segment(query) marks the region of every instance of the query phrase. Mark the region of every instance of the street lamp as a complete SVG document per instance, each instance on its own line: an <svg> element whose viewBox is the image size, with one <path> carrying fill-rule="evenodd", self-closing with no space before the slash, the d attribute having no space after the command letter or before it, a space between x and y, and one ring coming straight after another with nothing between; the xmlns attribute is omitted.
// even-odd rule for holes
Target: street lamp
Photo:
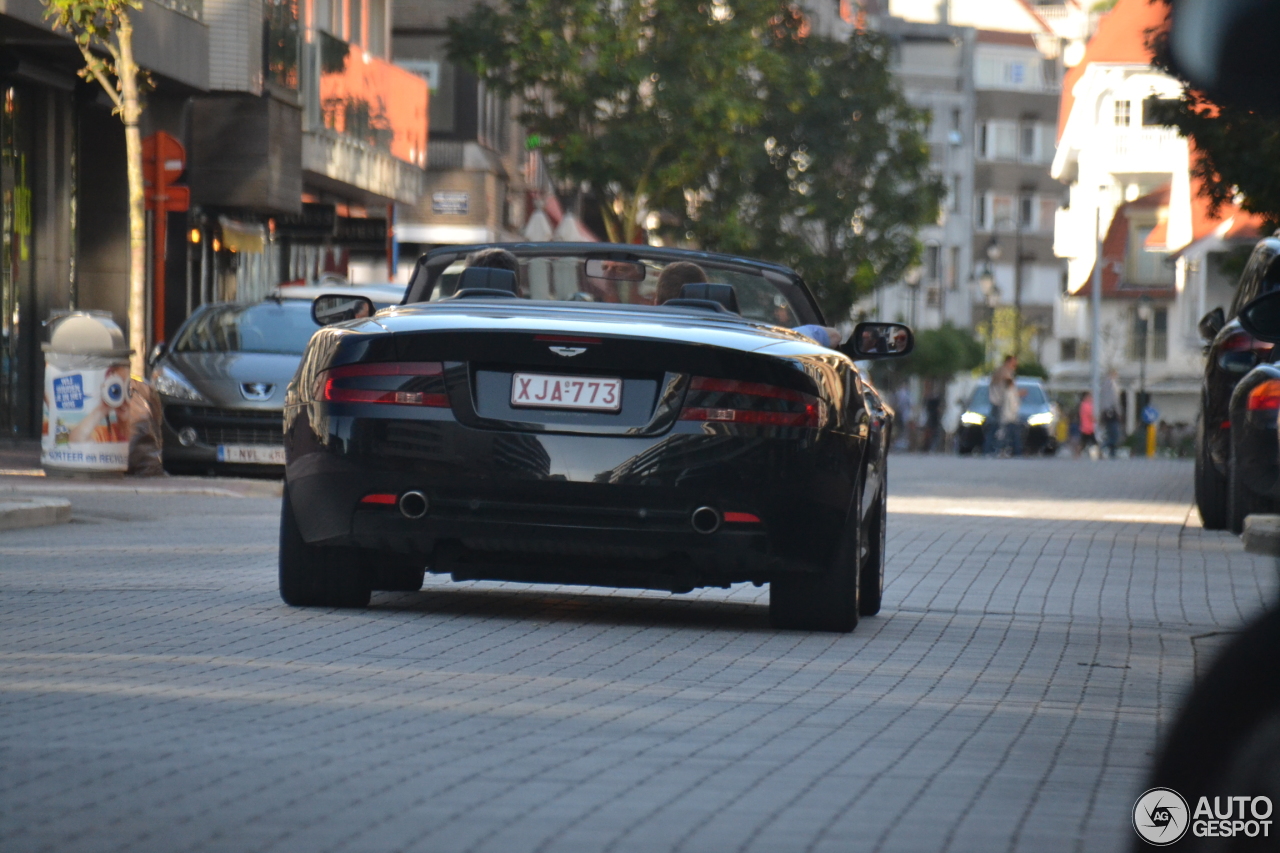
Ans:
<svg viewBox="0 0 1280 853"><path fill-rule="evenodd" d="M991 264L999 258L1000 252L997 239L993 236L985 249L986 261L978 278L979 286L983 296L983 300L989 311L988 336L987 344L988 350L988 360L994 362L995 354L989 350L994 350L994 332L995 310L999 301L999 292L995 282Z"/></svg>
<svg viewBox="0 0 1280 853"><path fill-rule="evenodd" d="M1023 323L1022 301L1023 283L1023 264L1024 258L1022 225L1020 214L1013 217L1002 217L993 224L993 230L999 229L1003 225L1008 224L1013 225L1015 240L1014 275L1014 337L1012 354L1017 358L1020 358L1021 338ZM994 232L986 248L988 260L993 262L999 259L1002 253L999 244L998 236Z"/></svg>
<svg viewBox="0 0 1280 853"><path fill-rule="evenodd" d="M1136 315L1140 322L1141 334L1139 344L1140 372L1140 383L1138 399L1135 408L1140 413L1148 404L1147 394L1145 385L1150 323L1153 315L1152 299L1148 295L1144 294L1138 298L1136 308Z"/></svg>

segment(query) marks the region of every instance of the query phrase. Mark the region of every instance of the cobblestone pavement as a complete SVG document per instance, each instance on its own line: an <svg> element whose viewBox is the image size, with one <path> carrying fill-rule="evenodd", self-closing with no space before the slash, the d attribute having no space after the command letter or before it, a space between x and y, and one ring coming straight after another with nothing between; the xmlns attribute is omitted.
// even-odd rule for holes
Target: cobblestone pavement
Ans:
<svg viewBox="0 0 1280 853"><path fill-rule="evenodd" d="M1179 461L974 460L897 455L892 460L886 609L849 636L772 631L767 625L767 590L748 586L687 596L430 580L420 594L377 594L369 611L287 609L276 597L274 567L278 502L268 498L73 492L70 526L0 533L0 844L4 851L585 851L1118 850L1130 844L1129 813L1161 726L1167 725L1206 650L1274 596L1274 561L1245 554L1233 536L1202 531L1190 512L1191 466Z"/></svg>

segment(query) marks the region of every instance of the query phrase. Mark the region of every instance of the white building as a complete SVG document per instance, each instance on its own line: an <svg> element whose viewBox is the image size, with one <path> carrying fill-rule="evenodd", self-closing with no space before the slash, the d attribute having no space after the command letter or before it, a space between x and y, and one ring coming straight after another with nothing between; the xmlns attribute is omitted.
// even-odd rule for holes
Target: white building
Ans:
<svg viewBox="0 0 1280 853"><path fill-rule="evenodd" d="M1067 206L1056 214L1054 249L1067 263L1067 296L1058 306L1059 360L1053 371L1055 386L1084 391L1089 383L1090 288L1097 257L1097 231L1105 232L1102 263L1101 362L1104 370L1117 369L1124 394L1127 428L1134 428L1136 395L1144 385L1165 422L1194 422L1203 362L1196 324L1204 312L1223 302L1235 284L1221 268L1221 258L1233 246L1255 242L1257 221L1229 206L1211 217L1190 172L1190 145L1172 129L1153 124L1150 108L1152 101L1179 97L1181 84L1151 67L1144 33L1161 22L1166 8L1143 0L1121 0L1102 20L1081 62L1066 75L1060 113L1060 136L1051 175L1070 186Z"/></svg>

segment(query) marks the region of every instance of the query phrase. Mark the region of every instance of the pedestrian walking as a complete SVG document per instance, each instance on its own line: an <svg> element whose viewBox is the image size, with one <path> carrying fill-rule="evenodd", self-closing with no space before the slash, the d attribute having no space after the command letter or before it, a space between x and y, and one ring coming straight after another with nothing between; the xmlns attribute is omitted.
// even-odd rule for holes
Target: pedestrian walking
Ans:
<svg viewBox="0 0 1280 853"><path fill-rule="evenodd" d="M999 452L1001 440L1002 410L1005 399L1005 392L1013 384L1016 373L1016 359L1012 354L1006 355L1001 365L991 375L988 386L988 394L990 409L984 428L984 455L992 455Z"/></svg>
<svg viewBox="0 0 1280 853"><path fill-rule="evenodd" d="M1077 458L1082 453L1088 453L1092 459L1097 453L1097 446L1094 410L1094 403L1091 392L1085 391L1081 398L1078 411L1078 415L1080 438L1076 453Z"/></svg>
<svg viewBox="0 0 1280 853"><path fill-rule="evenodd" d="M1006 384L1001 405L1001 420L1003 435L1001 441L1001 452L1017 457L1022 456L1022 424L1020 414L1022 395L1016 383L1016 378L1011 376Z"/></svg>
<svg viewBox="0 0 1280 853"><path fill-rule="evenodd" d="M1101 421L1102 433L1101 443L1108 456L1114 459L1116 455L1116 449L1120 441L1120 411L1118 377L1118 373L1113 367L1101 383L1097 409Z"/></svg>
<svg viewBox="0 0 1280 853"><path fill-rule="evenodd" d="M896 389L894 398L895 422L903 426L902 435L894 435L894 445L896 449L911 450L912 418L912 402L911 393L908 386L905 382Z"/></svg>

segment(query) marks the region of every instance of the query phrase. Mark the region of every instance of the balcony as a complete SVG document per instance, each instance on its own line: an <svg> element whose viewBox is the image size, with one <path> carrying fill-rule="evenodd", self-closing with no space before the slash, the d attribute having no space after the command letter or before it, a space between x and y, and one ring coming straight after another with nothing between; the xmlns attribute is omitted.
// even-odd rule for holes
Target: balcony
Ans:
<svg viewBox="0 0 1280 853"><path fill-rule="evenodd" d="M322 184L346 185L374 198L416 203L425 189L428 123L427 114L429 92L426 80L321 31L313 41L301 45L299 79L303 109L303 169Z"/></svg>
<svg viewBox="0 0 1280 853"><path fill-rule="evenodd" d="M1187 169L1187 142L1173 129L1160 127L1111 128L1107 145L1099 148L1108 161L1104 166L1106 170L1115 173L1135 173L1170 172Z"/></svg>

